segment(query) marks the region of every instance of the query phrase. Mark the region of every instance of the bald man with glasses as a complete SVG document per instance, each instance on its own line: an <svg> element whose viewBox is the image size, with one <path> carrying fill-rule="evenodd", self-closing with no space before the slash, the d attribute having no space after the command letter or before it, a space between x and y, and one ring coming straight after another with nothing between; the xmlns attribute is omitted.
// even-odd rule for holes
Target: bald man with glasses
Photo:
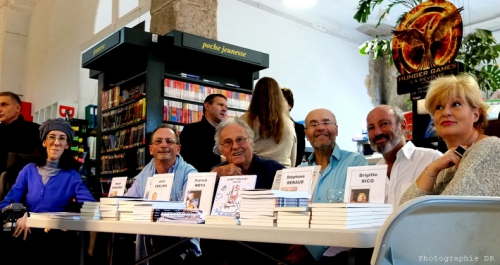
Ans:
<svg viewBox="0 0 500 265"><path fill-rule="evenodd" d="M355 153L343 150L336 143L336 138L338 135L338 127L335 115L330 111L326 109L314 109L306 116L305 123L305 133L308 140L313 148L313 152L301 166L313 166L317 165L321 166L320 175L318 181L318 185L312 199L312 203L327 203L327 189L345 189L347 174L347 168L357 166L367 166L368 162L362 154ZM323 255L328 247L324 246L312 246L294 245L288 248L289 253L284 260L291 264L313 264L317 261L321 260Z"/></svg>

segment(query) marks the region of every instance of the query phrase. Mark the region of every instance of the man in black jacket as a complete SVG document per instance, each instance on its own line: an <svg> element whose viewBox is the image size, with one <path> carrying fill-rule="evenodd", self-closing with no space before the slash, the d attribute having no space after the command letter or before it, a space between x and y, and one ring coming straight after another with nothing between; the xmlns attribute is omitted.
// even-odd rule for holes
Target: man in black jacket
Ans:
<svg viewBox="0 0 500 265"><path fill-rule="evenodd" d="M304 125L296 122L292 119L294 123L295 130L297 139L297 153L296 151L297 156L295 162L296 160L296 165L293 166L298 166L302 163L304 155L305 149L305 129ZM283 95L287 101L289 110L290 112L294 105L294 99L292 91L288 88L282 88Z"/></svg>
<svg viewBox="0 0 500 265"><path fill-rule="evenodd" d="M39 136L39 125L31 122L25 121L21 113L21 101L18 95L11 92L0 92L0 173L4 172L6 168L8 153L13 152L23 154L32 154L41 144Z"/></svg>
<svg viewBox="0 0 500 265"><path fill-rule="evenodd" d="M203 114L202 121L186 125L179 136L182 144L181 155L185 161L195 167L200 172L209 172L216 165L222 162L220 155L216 155L213 151L215 144L215 140L214 139L216 127L219 123L226 119L227 113L227 98L221 94L212 94L207 96L204 102L203 109Z"/></svg>

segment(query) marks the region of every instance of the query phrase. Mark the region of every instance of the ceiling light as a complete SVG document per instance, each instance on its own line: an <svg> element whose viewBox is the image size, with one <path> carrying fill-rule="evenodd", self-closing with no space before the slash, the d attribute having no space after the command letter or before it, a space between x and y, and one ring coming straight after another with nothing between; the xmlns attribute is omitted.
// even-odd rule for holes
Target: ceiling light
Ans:
<svg viewBox="0 0 500 265"><path fill-rule="evenodd" d="M288 6L294 8L308 8L314 5L315 5L317 0L283 0L286 6Z"/></svg>

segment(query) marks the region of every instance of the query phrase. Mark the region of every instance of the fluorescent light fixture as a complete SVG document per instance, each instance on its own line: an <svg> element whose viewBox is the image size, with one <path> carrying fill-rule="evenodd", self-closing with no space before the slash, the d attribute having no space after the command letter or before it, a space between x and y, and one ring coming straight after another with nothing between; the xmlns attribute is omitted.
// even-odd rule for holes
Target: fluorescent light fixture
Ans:
<svg viewBox="0 0 500 265"><path fill-rule="evenodd" d="M283 0L286 6L288 6L294 8L308 8L316 4L317 0Z"/></svg>

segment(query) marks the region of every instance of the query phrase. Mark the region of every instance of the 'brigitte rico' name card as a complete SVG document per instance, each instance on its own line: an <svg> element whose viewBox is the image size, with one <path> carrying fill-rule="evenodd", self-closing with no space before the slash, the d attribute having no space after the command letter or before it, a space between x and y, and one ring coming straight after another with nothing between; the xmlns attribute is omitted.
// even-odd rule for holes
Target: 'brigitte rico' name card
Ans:
<svg viewBox="0 0 500 265"><path fill-rule="evenodd" d="M385 199L385 195L387 172L387 165L375 165L373 166L368 166L348 167L344 196L344 203L384 203Z"/></svg>

